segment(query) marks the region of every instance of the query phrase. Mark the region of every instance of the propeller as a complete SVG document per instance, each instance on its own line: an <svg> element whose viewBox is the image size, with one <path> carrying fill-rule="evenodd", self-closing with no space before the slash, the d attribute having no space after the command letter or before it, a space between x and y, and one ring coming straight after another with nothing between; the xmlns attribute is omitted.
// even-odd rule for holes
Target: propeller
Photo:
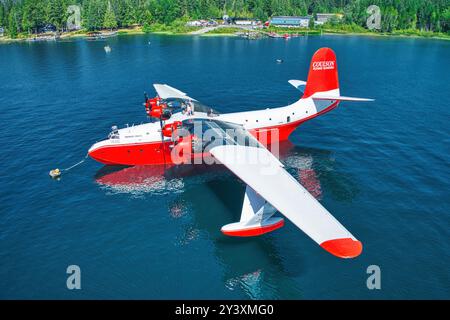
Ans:
<svg viewBox="0 0 450 320"><path fill-rule="evenodd" d="M161 142L162 149L164 162L164 169L166 166L165 147L164 144L164 135L163 128L164 126L163 119L164 121L170 118L172 114L170 110L163 110L166 108L161 108L161 112L159 118L160 124Z"/></svg>
<svg viewBox="0 0 450 320"><path fill-rule="evenodd" d="M162 101L158 96L150 101L150 105L146 105L149 100L148 96L146 92L144 92L145 105L147 112L152 119L159 118L160 127L161 141L161 146L163 154L164 163L164 167L166 167L165 142L164 144L164 130L163 132L164 125L164 121L169 119L172 115L172 107ZM157 103L151 103L155 101Z"/></svg>
<svg viewBox="0 0 450 320"><path fill-rule="evenodd" d="M164 142L163 125L163 121L162 119L163 115L162 112L159 118L160 122L161 144L162 148L164 163L164 170L166 166L165 148L164 146Z"/></svg>

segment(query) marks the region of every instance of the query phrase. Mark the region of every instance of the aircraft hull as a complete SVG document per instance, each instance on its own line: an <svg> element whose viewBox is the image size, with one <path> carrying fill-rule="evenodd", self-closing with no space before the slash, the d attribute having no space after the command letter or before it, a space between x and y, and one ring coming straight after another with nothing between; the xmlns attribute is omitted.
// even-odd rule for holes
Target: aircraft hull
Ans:
<svg viewBox="0 0 450 320"><path fill-rule="evenodd" d="M89 151L89 156L95 160L106 165L148 165L171 164L173 163L171 155L171 141L166 141L164 142L156 142L136 143L112 145L108 145L94 149ZM276 142L275 137L275 135L271 135L272 130L278 130L278 142L287 140L289 136L303 121L297 121L291 123L273 127L253 129L249 132L261 142L269 141ZM264 139L261 132L265 132Z"/></svg>
<svg viewBox="0 0 450 320"><path fill-rule="evenodd" d="M148 142L137 142L112 144L108 143L99 146L96 144L88 152L90 157L97 161L106 165L148 165L169 164L173 163L171 155L172 147L171 149L172 142L168 139L163 142L159 139L160 134L157 133L158 139ZM304 122L328 112L337 107L339 102L335 100L332 104L320 111L311 112L291 121L276 125L262 125L258 127L249 128L248 131L264 145L268 140L272 143L285 141L298 126ZM238 113L224 115L224 121L238 122L240 118L245 117L251 114L250 118L260 117L256 114L262 111L253 111L246 115ZM268 110L263 111L269 114L266 118L273 114L280 113L281 108ZM290 111L296 110L298 106L294 105L287 107L288 114L294 114ZM205 155L194 155L200 157Z"/></svg>

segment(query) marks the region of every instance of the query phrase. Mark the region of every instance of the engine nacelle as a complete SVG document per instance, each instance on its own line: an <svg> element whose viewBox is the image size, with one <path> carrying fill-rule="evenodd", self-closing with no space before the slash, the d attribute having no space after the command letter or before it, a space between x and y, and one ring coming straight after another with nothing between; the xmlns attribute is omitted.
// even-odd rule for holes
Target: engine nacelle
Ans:
<svg viewBox="0 0 450 320"><path fill-rule="evenodd" d="M163 134L165 137L169 137L171 138L176 129L180 127L182 123L179 121L175 121L175 122L168 124L165 125L162 130Z"/></svg>
<svg viewBox="0 0 450 320"><path fill-rule="evenodd" d="M158 120L161 116L163 111L162 108L163 107L157 106L153 107L152 107L150 111L150 116L154 118L158 118Z"/></svg>
<svg viewBox="0 0 450 320"><path fill-rule="evenodd" d="M154 105L151 109L150 112L147 112L151 117L163 120L169 120L172 115L171 111L168 109L166 104L162 104L158 105Z"/></svg>

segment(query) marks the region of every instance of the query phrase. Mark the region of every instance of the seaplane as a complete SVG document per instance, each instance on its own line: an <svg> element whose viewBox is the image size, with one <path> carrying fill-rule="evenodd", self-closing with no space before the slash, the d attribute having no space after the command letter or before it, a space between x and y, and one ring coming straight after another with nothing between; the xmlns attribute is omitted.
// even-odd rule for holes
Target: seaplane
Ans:
<svg viewBox="0 0 450 320"><path fill-rule="evenodd" d="M353 236L302 184L287 172L285 167L278 157L278 143L287 140L292 132L301 124L335 109L342 101L364 102L372 99L349 97L340 95L336 55L331 48L320 48L313 55L306 81L289 79L289 83L301 92L301 98L288 106L230 113L221 113L191 97L185 93L166 84L153 84L157 94L153 99L145 95L145 108L151 122L119 129L114 125L107 139L96 143L87 151L91 158L105 165L144 166L176 166L186 164L219 164L228 169L246 184L246 188L241 213L240 221L224 225L221 229L222 233L229 236L245 237L258 236L281 228L284 224L283 215L326 251L340 258L354 258L362 253L362 243ZM275 216L278 211L283 216Z"/></svg>

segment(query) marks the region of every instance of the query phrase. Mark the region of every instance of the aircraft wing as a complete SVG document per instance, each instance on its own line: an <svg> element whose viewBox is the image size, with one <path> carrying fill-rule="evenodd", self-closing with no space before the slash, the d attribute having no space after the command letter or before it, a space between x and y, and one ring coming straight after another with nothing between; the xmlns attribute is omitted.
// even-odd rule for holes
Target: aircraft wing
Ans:
<svg viewBox="0 0 450 320"><path fill-rule="evenodd" d="M343 258L352 258L358 256L362 251L362 244L343 226L293 177L285 170L283 165L271 152L261 145L255 146L249 146L233 144L214 146L209 152L242 180L259 196L263 198L271 205L310 237L324 249L333 255ZM241 222L232 224L230 228L236 228L236 225L243 223L243 216ZM262 215L262 209L254 211Z"/></svg>
<svg viewBox="0 0 450 320"><path fill-rule="evenodd" d="M159 97L166 100L167 99L179 99L196 101L196 100L190 97L185 93L181 91L166 84L155 84L153 85Z"/></svg>

